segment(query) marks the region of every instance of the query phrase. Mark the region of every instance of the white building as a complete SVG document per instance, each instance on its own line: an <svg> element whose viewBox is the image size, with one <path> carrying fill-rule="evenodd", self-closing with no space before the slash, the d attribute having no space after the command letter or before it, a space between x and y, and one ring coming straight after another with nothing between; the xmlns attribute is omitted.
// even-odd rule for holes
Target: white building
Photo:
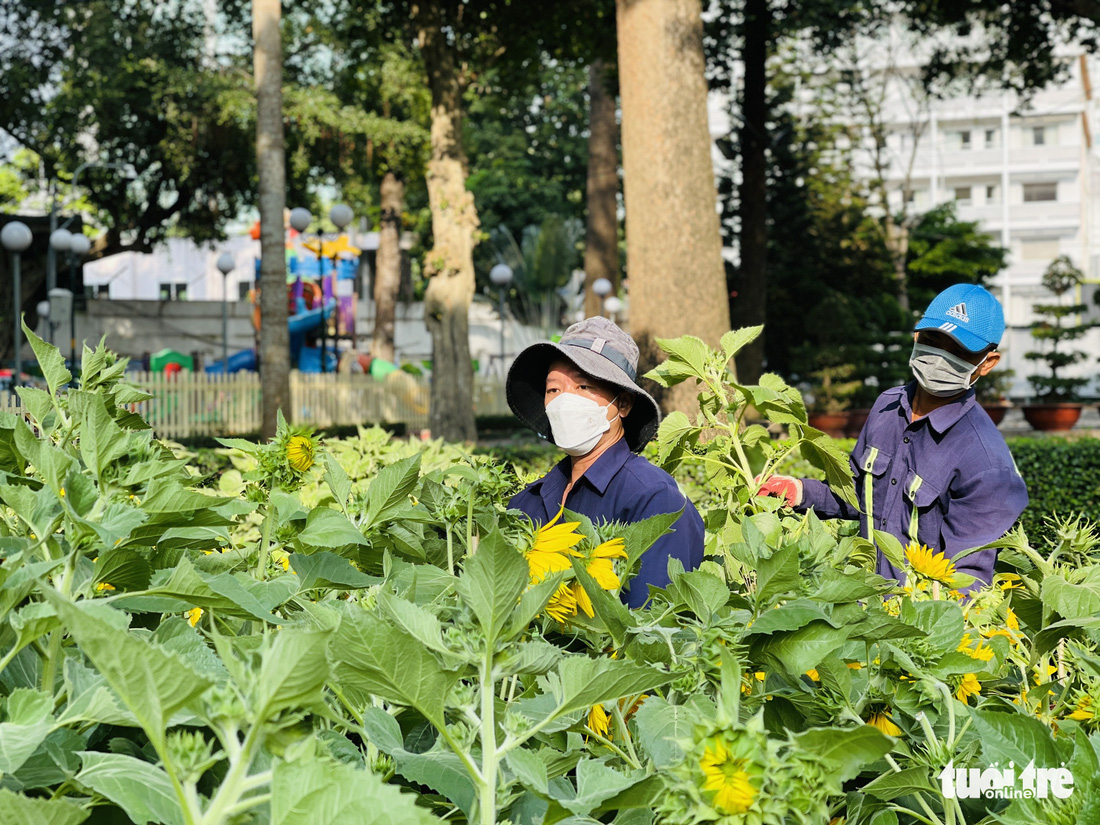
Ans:
<svg viewBox="0 0 1100 825"><path fill-rule="evenodd" d="M1092 301L1100 274L1100 149L1093 139L1100 134L1100 107L1092 82L1100 76L1100 59L1083 51L1063 51L1064 79L1023 101L1001 89L945 99L926 99L919 90L920 59L893 40L868 50L869 65L892 65L886 73L892 75L882 109L887 132L888 182L895 214L902 206L902 191L910 191L910 213L917 214L954 199L960 220L975 221L1009 252L1008 265L993 283L1005 309L1007 329L1002 345L1005 366L1016 371L1013 396L1026 397L1032 395L1026 376L1047 369L1024 358L1024 353L1037 348L1028 330L1035 319L1031 305L1053 299L1041 285L1042 274L1055 257L1067 254L1090 280L1073 299L1089 305L1084 321L1100 321L1100 307ZM1090 351L1090 360L1064 373L1095 377L1100 349L1100 331L1094 330L1068 348ZM1085 387L1085 394L1100 393L1100 387Z"/></svg>

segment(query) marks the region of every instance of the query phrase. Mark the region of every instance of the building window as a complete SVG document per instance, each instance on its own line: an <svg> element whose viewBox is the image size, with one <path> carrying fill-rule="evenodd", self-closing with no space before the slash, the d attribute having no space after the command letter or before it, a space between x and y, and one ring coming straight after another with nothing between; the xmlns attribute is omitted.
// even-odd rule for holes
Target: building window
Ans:
<svg viewBox="0 0 1100 825"><path fill-rule="evenodd" d="M251 281L238 281L238 301L248 301L250 298L250 294L253 284Z"/></svg>
<svg viewBox="0 0 1100 825"><path fill-rule="evenodd" d="M954 188L954 196L958 205L963 206L968 206L971 204L972 190L970 186L962 186Z"/></svg>
<svg viewBox="0 0 1100 825"><path fill-rule="evenodd" d="M1020 256L1022 260L1039 261L1050 261L1059 255L1061 250L1060 239L1040 239L1022 240L1020 244Z"/></svg>
<svg viewBox="0 0 1100 825"><path fill-rule="evenodd" d="M1037 146L1041 146L1046 144L1046 127L1041 126L1032 128L1032 145Z"/></svg>
<svg viewBox="0 0 1100 825"><path fill-rule="evenodd" d="M967 150L971 148L971 131L962 131L959 133L960 141L960 145L963 150Z"/></svg>
<svg viewBox="0 0 1100 825"><path fill-rule="evenodd" d="M998 202L997 186L993 185L987 185L985 188L985 199L987 204L993 204Z"/></svg>
<svg viewBox="0 0 1100 825"><path fill-rule="evenodd" d="M1027 183L1023 184L1023 202L1029 202L1052 201L1057 201L1057 184L1053 182L1046 182L1044 183Z"/></svg>
<svg viewBox="0 0 1100 825"><path fill-rule="evenodd" d="M161 283L159 289L160 301L180 300L186 300L187 296L187 283Z"/></svg>
<svg viewBox="0 0 1100 825"><path fill-rule="evenodd" d="M996 130L992 129L986 129L984 133L984 144L986 149L992 149L996 148Z"/></svg>
<svg viewBox="0 0 1100 825"><path fill-rule="evenodd" d="M92 299L109 298L109 284L85 284L85 295L86 299Z"/></svg>

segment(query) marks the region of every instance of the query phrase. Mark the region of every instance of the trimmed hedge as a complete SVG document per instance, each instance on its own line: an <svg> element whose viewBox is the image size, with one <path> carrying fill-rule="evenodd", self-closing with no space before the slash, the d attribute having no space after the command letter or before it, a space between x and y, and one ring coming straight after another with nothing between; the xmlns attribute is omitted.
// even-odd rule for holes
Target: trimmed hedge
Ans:
<svg viewBox="0 0 1100 825"><path fill-rule="evenodd" d="M1028 487L1030 502L1020 520L1033 546L1050 532L1044 523L1048 516L1074 517L1080 515L1100 524L1100 439L1087 437L1070 440L1062 438L1020 438L1007 439L1018 468Z"/></svg>

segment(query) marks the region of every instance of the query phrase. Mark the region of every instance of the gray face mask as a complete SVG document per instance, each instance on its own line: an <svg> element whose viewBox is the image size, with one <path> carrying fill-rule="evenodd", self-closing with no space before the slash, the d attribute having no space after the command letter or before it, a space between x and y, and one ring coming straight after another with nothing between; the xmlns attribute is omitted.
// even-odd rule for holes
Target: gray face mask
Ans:
<svg viewBox="0 0 1100 825"><path fill-rule="evenodd" d="M971 386L970 378L984 361L973 364L943 350L925 345L915 343L909 364L920 386L931 395L939 397L948 397L961 393Z"/></svg>

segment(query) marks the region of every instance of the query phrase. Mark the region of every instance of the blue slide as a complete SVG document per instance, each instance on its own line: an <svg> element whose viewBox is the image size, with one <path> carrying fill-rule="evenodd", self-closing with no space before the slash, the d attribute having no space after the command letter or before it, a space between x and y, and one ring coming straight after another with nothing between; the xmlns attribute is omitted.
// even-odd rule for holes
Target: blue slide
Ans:
<svg viewBox="0 0 1100 825"><path fill-rule="evenodd" d="M288 320L292 363L297 362L302 372L320 372L320 349L316 347L308 347L304 345L305 334L319 326L323 322L322 309L318 308L292 315ZM228 359L228 372L233 373L244 370L255 371L257 367L257 352L253 349L246 349L231 354ZM205 366L205 373L220 374L226 370L221 359ZM327 363L329 371L336 371L337 359L333 352L328 352ZM329 316L336 311L336 300L332 298L327 305L325 315Z"/></svg>

